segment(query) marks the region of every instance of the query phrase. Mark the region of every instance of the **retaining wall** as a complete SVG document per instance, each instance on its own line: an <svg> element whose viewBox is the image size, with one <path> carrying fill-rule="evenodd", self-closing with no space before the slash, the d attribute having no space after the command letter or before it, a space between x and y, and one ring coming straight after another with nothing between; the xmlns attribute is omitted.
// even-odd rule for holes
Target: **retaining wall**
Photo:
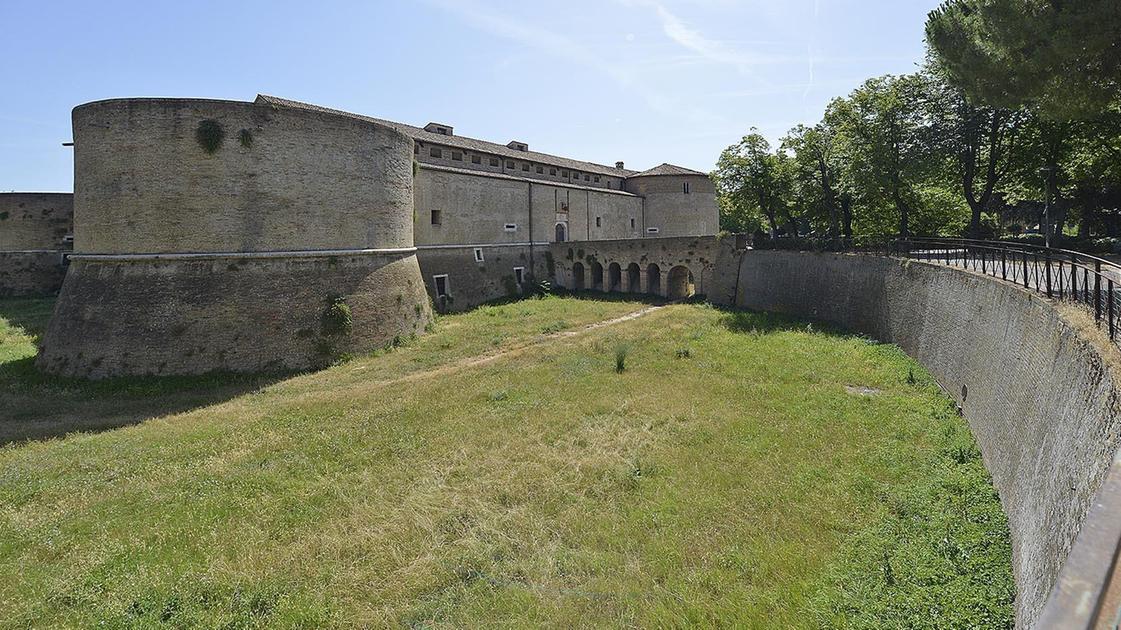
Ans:
<svg viewBox="0 0 1121 630"><path fill-rule="evenodd" d="M819 319L898 345L927 368L960 405L984 456L1010 525L1013 550L1013 568L1017 587L1016 616L1019 627L1030 627L1041 613L1117 451L1121 426L1121 405L1112 366L1103 358L1103 347L1089 340L1049 302L1014 285L953 268L875 256L772 251L746 251L741 258L736 304L742 307ZM1074 610L1055 610L1052 619L1074 620ZM1100 562L1108 567L1115 545L1102 548ZM1078 605L1093 607L1084 595ZM1080 556L1093 556L1091 550L1080 550ZM1081 593L1097 588L1089 583Z"/></svg>
<svg viewBox="0 0 1121 630"><path fill-rule="evenodd" d="M69 193L0 193L0 297L23 297L52 295L58 292L65 274L65 254L72 249L68 237L73 233L73 195Z"/></svg>

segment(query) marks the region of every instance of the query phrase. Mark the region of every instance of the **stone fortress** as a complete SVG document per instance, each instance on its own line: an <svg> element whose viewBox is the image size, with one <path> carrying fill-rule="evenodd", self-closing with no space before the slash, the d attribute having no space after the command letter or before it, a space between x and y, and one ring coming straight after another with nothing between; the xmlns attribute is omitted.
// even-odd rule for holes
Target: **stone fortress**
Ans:
<svg viewBox="0 0 1121 630"><path fill-rule="evenodd" d="M713 186L702 173L665 165L637 172L530 152L524 142L493 144L454 135L450 125L430 124L423 129L261 95L255 102L172 99L124 99L90 103L74 109L73 255L66 257L68 197L0 195L1 282L10 295L55 282L68 258L69 267L36 363L55 374L96 378L121 374L179 374L223 370L262 371L313 368L346 353L367 351L424 330L431 318L430 304L452 311L523 291L537 278L575 289L644 292L676 299L698 293L713 303L820 319L898 346L925 365L968 419L1000 497L1010 526L1018 627L1083 628L1113 617L1121 588L1114 574L1121 535L1121 394L1118 349L1064 308L1012 283L954 268L878 255L751 250L739 238L718 236ZM52 273L33 272L27 256L43 256Z"/></svg>

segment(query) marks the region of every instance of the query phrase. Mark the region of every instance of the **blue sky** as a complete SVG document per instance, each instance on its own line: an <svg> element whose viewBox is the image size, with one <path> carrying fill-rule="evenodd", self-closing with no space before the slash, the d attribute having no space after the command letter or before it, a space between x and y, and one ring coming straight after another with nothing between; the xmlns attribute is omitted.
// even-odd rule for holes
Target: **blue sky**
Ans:
<svg viewBox="0 0 1121 630"><path fill-rule="evenodd" d="M724 148L755 127L773 141L798 122L815 123L829 99L848 92L869 76L912 71L923 57L922 26L936 0L618 0L556 2L479 0L168 2L2 0L0 12L6 35L0 39L0 72L5 88L0 99L0 190L72 190L71 150L60 145L70 139L70 109L80 103L104 98L134 96L182 96L250 100L261 92L414 124L438 121L455 125L456 133L494 141L524 140L535 150L608 164L623 159L629 168L647 168L665 161L708 171Z"/></svg>

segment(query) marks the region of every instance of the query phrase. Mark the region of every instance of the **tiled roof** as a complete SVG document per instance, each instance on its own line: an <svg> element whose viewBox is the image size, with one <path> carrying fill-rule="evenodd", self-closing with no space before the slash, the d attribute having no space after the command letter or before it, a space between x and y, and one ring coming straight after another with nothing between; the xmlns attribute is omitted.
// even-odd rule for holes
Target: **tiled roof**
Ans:
<svg viewBox="0 0 1121 630"><path fill-rule="evenodd" d="M638 177L668 175L694 175L707 177L706 173L701 172L666 163L648 170L632 174L627 177Z"/></svg>
<svg viewBox="0 0 1121 630"><path fill-rule="evenodd" d="M507 158L555 166L595 174L617 177L628 177L636 174L635 171L587 162L531 151L523 151L512 149L504 145L457 135L446 135L425 131L424 129L401 123L352 113L311 104L267 95L258 95L256 102L281 107L299 108L356 118L388 126L408 135L418 141L497 155Z"/></svg>

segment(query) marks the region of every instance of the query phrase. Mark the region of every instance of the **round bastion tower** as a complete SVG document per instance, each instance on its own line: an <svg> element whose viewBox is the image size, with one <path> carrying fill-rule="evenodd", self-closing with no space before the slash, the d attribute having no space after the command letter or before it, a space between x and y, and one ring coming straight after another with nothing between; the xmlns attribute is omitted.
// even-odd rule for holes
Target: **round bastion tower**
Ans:
<svg viewBox="0 0 1121 630"><path fill-rule="evenodd" d="M711 235L719 232L719 213L715 195L715 186L707 174L697 171L664 163L654 168L628 176L626 180L626 190L644 198L645 237L670 237Z"/></svg>
<svg viewBox="0 0 1121 630"><path fill-rule="evenodd" d="M358 117L310 108L283 106L259 97L256 102L179 99L117 99L83 104L73 111L75 163L74 255L37 360L38 367L51 373L96 378L128 374L193 374L214 371L287 371L325 366L340 355L368 351L425 329L431 312L413 246L413 140L394 129Z"/></svg>

